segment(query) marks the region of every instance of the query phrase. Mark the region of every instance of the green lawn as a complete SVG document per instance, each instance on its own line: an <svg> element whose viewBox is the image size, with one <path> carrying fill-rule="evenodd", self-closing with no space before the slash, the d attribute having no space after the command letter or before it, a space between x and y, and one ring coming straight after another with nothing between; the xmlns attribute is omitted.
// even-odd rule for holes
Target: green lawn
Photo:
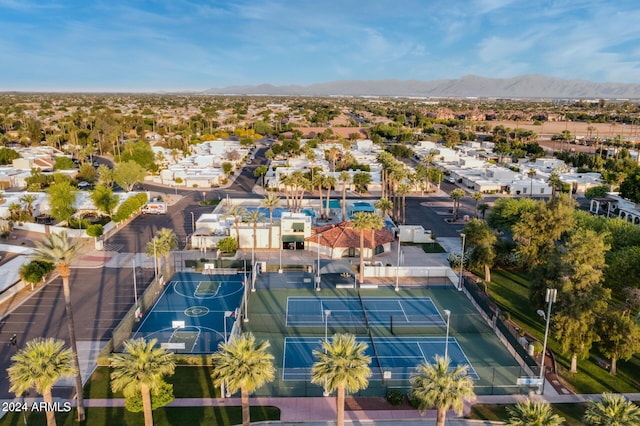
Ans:
<svg viewBox="0 0 640 426"><path fill-rule="evenodd" d="M241 406L230 406L226 407L163 407L154 411L154 426L174 425L178 426L187 425L233 425L242 423ZM86 409L86 425L97 426L128 425L126 426L144 425L143 413L131 413L122 407L100 408L94 407ZM254 422L280 419L280 410L275 407L251 407L251 421ZM56 415L57 424L61 426L79 425L76 419L76 413L74 409L69 413L60 413ZM25 424L21 413L10 413L0 420L0 425L7 426L21 426ZM46 426L46 421L44 413L27 413L27 424L31 426Z"/></svg>
<svg viewBox="0 0 640 426"><path fill-rule="evenodd" d="M415 243L403 242L402 245L405 246L421 246L421 247L425 253L446 253L446 249L445 251L439 244L435 242L431 243Z"/></svg>
<svg viewBox="0 0 640 426"><path fill-rule="evenodd" d="M560 344L553 339L550 334L548 345L555 355L558 362L559 374L579 393L601 393L607 391L626 393L631 392L637 392L640 387L640 358L637 356L628 361L618 361L618 376L612 376L594 362L593 355L598 355L596 346L592 350L592 358L578 361L578 374L569 373L570 359L561 350ZM495 269L492 273L492 281L488 286L489 294L503 312L508 312L512 320L520 327L542 342L544 335L544 321L537 315L536 310L543 307L533 306L529 301L529 281L525 272Z"/></svg>
<svg viewBox="0 0 640 426"><path fill-rule="evenodd" d="M177 398L214 398L219 397L219 389L213 385L211 378L211 366L178 366L173 376L166 378L166 381L174 386L174 396ZM91 378L84 388L84 394L85 398L123 398L122 393L113 393L110 388L109 379L109 368L105 366L101 366L96 369Z"/></svg>
<svg viewBox="0 0 640 426"><path fill-rule="evenodd" d="M471 412L466 418L480 420L503 421L508 420L507 407L512 407L515 405L489 404L477 404L472 406ZM568 403L566 404L553 404L554 412L563 417L564 417L568 426L580 426L585 423L581 420L588 404L580 403Z"/></svg>

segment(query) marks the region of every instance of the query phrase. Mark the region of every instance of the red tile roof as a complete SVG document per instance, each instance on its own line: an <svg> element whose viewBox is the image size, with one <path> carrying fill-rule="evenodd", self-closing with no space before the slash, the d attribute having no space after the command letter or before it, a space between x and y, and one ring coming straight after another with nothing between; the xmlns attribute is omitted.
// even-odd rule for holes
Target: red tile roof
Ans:
<svg viewBox="0 0 640 426"><path fill-rule="evenodd" d="M320 245L336 248L360 248L360 231L351 227L351 222L342 222L337 224L331 224L314 228L315 234L305 239L306 241L318 243L318 234L320 234ZM377 246L394 241L394 237L391 231L383 228L375 231L375 245ZM364 248L372 248L371 230L364 231Z"/></svg>

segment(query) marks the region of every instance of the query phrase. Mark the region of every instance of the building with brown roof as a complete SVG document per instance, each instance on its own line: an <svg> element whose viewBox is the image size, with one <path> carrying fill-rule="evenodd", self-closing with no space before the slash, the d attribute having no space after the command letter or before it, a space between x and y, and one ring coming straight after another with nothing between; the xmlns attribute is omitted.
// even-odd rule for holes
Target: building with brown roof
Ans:
<svg viewBox="0 0 640 426"><path fill-rule="evenodd" d="M346 257L360 257L360 231L351 227L351 221L317 227L313 230L314 234L306 238L307 246L311 251L313 246L323 255L332 259L338 259ZM395 240L393 233L387 229L384 228L379 230L375 230L373 240L371 231L364 231L364 253L365 257L370 257L372 249L378 254L391 251L391 242Z"/></svg>

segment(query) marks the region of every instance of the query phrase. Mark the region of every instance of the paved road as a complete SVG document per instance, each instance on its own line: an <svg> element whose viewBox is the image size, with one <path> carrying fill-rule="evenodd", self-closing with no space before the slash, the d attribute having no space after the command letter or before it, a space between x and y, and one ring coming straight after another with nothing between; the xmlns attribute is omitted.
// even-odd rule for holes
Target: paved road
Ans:
<svg viewBox="0 0 640 426"><path fill-rule="evenodd" d="M124 269L108 268L73 269L70 281L76 331L78 341L101 341L110 339L112 331L133 304L133 267ZM52 337L68 341L68 329L62 293L62 280L57 278L37 291L13 312L2 317L0 324L0 342L7 342L14 333L18 336L18 348L23 347L26 342L37 337ZM151 280L153 275L152 269L136 268L137 289L140 296ZM10 358L15 352L16 348L3 343L0 347L0 370L5 372L10 363ZM9 384L5 374L0 379L0 399L13 398L13 394L8 392Z"/></svg>

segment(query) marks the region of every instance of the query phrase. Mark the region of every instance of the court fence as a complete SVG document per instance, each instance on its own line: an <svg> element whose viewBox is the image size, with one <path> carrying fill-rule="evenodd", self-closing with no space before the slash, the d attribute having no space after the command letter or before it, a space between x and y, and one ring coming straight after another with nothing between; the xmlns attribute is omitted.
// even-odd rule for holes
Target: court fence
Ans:
<svg viewBox="0 0 640 426"><path fill-rule="evenodd" d="M474 381L474 392L478 395L499 395L528 394L531 389L526 386L521 386L516 384L519 377L527 376L525 369L519 366L505 367L481 366L473 365L480 379ZM323 395L323 387L311 383L311 375L309 369L276 368L276 380L256 390L255 395L260 396L293 397L319 397ZM399 379L388 375L381 380L370 380L367 388L351 394L349 396L361 397L386 395L388 390L399 390L407 395L411 387L408 378ZM288 376L296 376L301 380L282 380L284 372ZM370 366L372 372L376 372L378 367L374 360ZM383 374L386 369L382 368Z"/></svg>
<svg viewBox="0 0 640 426"><path fill-rule="evenodd" d="M478 285L466 276L463 281L464 287L467 293L473 300L476 305L492 323L494 330L498 336L503 338L504 340L512 350L512 353L521 359L524 364L535 374L540 368L537 361L521 343L519 330L502 318L500 314L500 310L484 291L482 291Z"/></svg>
<svg viewBox="0 0 640 426"><path fill-rule="evenodd" d="M164 276L158 276L157 281L155 277L138 299L138 307L134 305L129 309L120 322L114 329L111 337L101 352L98 363L103 365L104 361L100 358L108 357L112 353L118 351L124 342L131 337L131 335L138 324L142 314L152 308L154 304L157 300L164 288ZM173 275L173 271L171 271L168 276Z"/></svg>

